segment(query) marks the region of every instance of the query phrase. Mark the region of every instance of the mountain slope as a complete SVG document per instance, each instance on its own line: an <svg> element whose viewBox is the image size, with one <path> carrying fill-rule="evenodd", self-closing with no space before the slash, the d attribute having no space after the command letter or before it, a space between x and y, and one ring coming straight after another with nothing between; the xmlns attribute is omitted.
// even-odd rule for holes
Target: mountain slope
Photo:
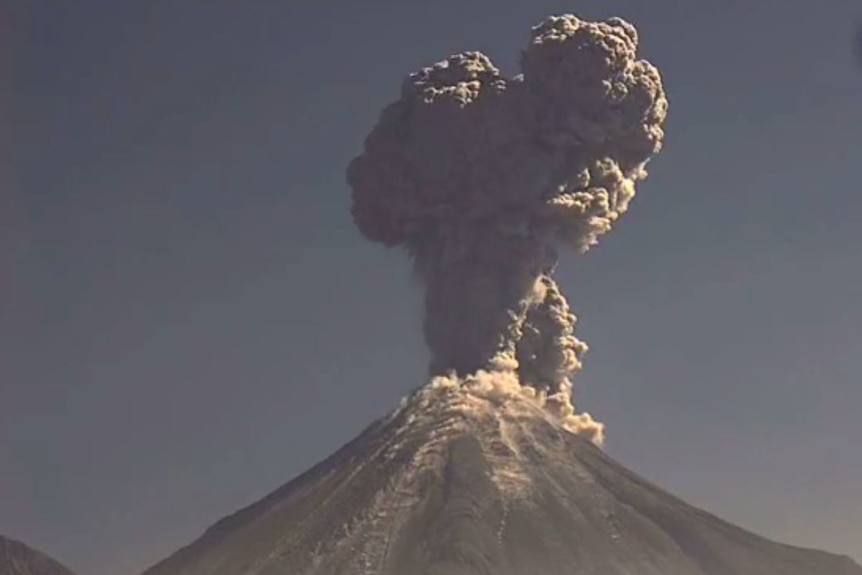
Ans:
<svg viewBox="0 0 862 575"><path fill-rule="evenodd" d="M74 573L58 562L43 554L19 542L0 536L0 575L74 575Z"/></svg>
<svg viewBox="0 0 862 575"><path fill-rule="evenodd" d="M217 523L191 545L146 571L145 575L600 575L862 575L862 569L848 558L775 543L738 528L689 505L631 473L584 439L568 433L530 398L521 397L517 392L469 393L459 389L428 386L386 419L378 421L330 458L257 503Z"/></svg>

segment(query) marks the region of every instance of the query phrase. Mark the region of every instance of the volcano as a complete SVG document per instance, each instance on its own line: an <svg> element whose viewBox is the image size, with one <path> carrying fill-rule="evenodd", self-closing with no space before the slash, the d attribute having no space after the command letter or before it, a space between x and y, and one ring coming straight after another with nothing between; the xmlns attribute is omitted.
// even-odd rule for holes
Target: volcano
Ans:
<svg viewBox="0 0 862 575"><path fill-rule="evenodd" d="M74 575L74 573L64 566L46 555L29 547L22 543L0 536L0 575Z"/></svg>
<svg viewBox="0 0 862 575"><path fill-rule="evenodd" d="M217 523L194 543L146 571L144 575L862 575L862 569L847 558L770 542L687 504L625 469L600 450L605 426L577 408L572 384L588 346L574 335L577 320L553 275L561 246L585 253L627 213L638 183L647 178L646 165L662 148L668 104L659 70L639 55L639 34L633 25L619 17L593 23L570 14L549 17L533 28L520 59L521 74L506 78L487 56L476 51L457 54L408 76L365 140L363 151L347 167L354 223L365 238L388 248L404 248L425 291L423 332L430 351L429 382L328 459L259 502Z"/></svg>
<svg viewBox="0 0 862 575"><path fill-rule="evenodd" d="M458 385L428 384L325 461L263 499L214 525L198 540L146 571L144 575L731 575L862 575L862 568L846 557L776 543L748 532L684 502L629 471L585 438L569 432L533 399L516 390L487 388L478 392Z"/></svg>

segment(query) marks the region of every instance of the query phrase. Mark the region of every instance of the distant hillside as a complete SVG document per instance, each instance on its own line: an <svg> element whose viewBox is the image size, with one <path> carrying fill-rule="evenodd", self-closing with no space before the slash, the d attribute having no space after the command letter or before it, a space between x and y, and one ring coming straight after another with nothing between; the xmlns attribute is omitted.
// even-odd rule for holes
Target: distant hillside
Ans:
<svg viewBox="0 0 862 575"><path fill-rule="evenodd" d="M71 570L46 555L27 546L22 543L0 536L0 575L75 575Z"/></svg>

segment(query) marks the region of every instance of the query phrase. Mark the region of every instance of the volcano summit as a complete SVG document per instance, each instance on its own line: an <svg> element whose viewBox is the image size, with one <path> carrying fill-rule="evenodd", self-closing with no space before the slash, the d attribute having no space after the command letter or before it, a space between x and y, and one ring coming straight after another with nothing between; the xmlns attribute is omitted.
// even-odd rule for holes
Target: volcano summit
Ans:
<svg viewBox="0 0 862 575"><path fill-rule="evenodd" d="M425 288L424 334L431 352L429 382L327 460L264 499L213 526L200 539L144 573L152 575L862 575L862 569L847 558L770 542L700 511L634 475L600 451L605 427L575 407L573 381L587 347L573 334L576 320L553 276L559 248L588 251L627 211L650 160L661 150L668 105L658 69L638 57L638 34L632 25L618 18L596 23L567 15L549 18L534 28L521 55L521 74L506 79L486 56L477 52L459 54L407 77L397 100L384 109L362 152L347 168L355 222L366 238L390 247L405 247Z"/></svg>
<svg viewBox="0 0 862 575"><path fill-rule="evenodd" d="M682 502L623 468L588 440L566 430L532 398L522 394L514 380L509 387L482 375L461 382L441 377L419 391L390 416L379 421L325 461L262 500L214 525L197 541L147 571L143 575L862 575L862 569L845 557L778 544L756 536Z"/></svg>

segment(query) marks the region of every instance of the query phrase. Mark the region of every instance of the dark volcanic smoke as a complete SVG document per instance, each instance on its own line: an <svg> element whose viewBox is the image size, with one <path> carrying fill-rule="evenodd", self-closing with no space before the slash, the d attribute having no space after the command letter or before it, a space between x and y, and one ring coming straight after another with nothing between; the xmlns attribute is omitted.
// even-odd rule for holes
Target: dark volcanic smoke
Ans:
<svg viewBox="0 0 862 575"><path fill-rule="evenodd" d="M432 375L453 373L463 378L480 371L515 373L522 385L538 389L567 416L572 414L570 377L578 370L586 345L574 336L575 319L552 276L557 260L557 246L565 245L583 253L627 210L638 181L646 177L645 165L661 148L667 104L658 70L637 56L638 38L634 26L616 17L597 24L568 15L550 18L533 28L530 42L521 55L522 74L507 80L484 54L473 52L462 53L409 76L402 86L400 98L382 111L379 121L365 141L365 150L348 167L355 223L368 239L390 246L405 246L426 287L424 333L432 354Z"/></svg>

